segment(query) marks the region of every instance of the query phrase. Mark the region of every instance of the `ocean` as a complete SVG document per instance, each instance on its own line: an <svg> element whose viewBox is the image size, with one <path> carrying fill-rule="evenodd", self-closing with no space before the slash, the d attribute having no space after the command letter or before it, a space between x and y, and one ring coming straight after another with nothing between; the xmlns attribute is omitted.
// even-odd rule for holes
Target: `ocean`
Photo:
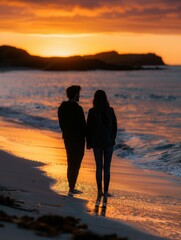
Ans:
<svg viewBox="0 0 181 240"><path fill-rule="evenodd" d="M56 132L60 131L57 118L57 109L60 103L66 99L65 91L67 87L73 84L80 85L82 87L80 99L80 103L84 110L86 118L89 109L92 105L92 101L94 93L97 89L102 89L106 91L110 104L115 110L118 122L118 130L114 154L123 159L128 159L133 163L145 169L152 169L170 174L181 178L181 66L167 66L161 70L114 71L87 71L83 72L77 71L58 72L54 71L17 70L0 72L0 115L6 118L24 125L29 125L36 128Z"/></svg>

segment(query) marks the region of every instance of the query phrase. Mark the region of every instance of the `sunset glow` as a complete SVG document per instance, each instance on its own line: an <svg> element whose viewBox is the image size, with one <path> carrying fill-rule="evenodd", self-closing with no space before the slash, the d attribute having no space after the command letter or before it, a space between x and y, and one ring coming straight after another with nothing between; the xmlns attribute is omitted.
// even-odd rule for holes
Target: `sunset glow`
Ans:
<svg viewBox="0 0 181 240"><path fill-rule="evenodd" d="M2 0L0 3L0 45L9 45L25 49L31 54L45 56L63 56L92 54L104 51L109 51L114 50L120 53L144 53L153 52L162 57L165 63L170 64L181 64L181 2L177 0L171 1L161 0L157 1L155 0L150 3L140 0L127 2L114 0L108 1L85 1L81 0L77 1L69 1L27 0L11 0L13 1Z"/></svg>

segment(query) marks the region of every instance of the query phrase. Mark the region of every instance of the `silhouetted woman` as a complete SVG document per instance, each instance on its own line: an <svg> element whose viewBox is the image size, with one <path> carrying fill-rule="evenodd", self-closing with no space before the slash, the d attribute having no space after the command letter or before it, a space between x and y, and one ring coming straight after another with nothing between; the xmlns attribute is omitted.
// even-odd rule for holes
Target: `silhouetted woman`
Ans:
<svg viewBox="0 0 181 240"><path fill-rule="evenodd" d="M96 178L98 193L98 199L100 199L103 194L103 189L104 193L103 204L107 202L107 198L110 179L110 167L112 158L113 148L115 144L115 140L117 131L117 122L114 110L109 104L105 91L101 90L96 90L93 101L93 108L89 109L87 121L87 149L93 148L94 155L96 164ZM104 172L104 189L102 187L102 172Z"/></svg>

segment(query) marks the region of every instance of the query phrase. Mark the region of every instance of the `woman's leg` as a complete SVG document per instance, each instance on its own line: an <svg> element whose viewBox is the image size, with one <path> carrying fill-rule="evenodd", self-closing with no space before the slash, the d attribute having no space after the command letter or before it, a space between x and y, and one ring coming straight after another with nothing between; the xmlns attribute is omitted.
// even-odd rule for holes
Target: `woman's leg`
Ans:
<svg viewBox="0 0 181 240"><path fill-rule="evenodd" d="M113 149L112 145L111 147L105 148L104 151L104 191L105 193L108 192L109 185L110 179L110 169L112 157Z"/></svg>
<svg viewBox="0 0 181 240"><path fill-rule="evenodd" d="M103 150L99 148L95 148L93 149L96 165L96 179L98 191L98 193L102 193L102 176L103 160Z"/></svg>

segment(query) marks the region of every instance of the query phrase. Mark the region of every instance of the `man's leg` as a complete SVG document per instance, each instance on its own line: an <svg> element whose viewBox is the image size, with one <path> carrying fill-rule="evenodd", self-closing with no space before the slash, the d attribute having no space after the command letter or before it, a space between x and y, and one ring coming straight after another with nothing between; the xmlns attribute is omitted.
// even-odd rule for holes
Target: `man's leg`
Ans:
<svg viewBox="0 0 181 240"><path fill-rule="evenodd" d="M65 144L67 155L67 165L68 163L67 172L67 176L69 184L70 191L73 191L75 187L76 182L78 175L80 167L84 154L85 145L85 141L80 141L82 142L65 142Z"/></svg>
<svg viewBox="0 0 181 240"><path fill-rule="evenodd" d="M71 186L74 190L75 187L79 172L82 160L84 155L85 145L85 141L80 141L75 143L74 143L72 147L72 152L73 156L72 157L71 174Z"/></svg>
<svg viewBox="0 0 181 240"><path fill-rule="evenodd" d="M64 140L65 146L67 157L67 178L69 186L70 189L71 187L71 173L72 165L71 167L72 163L72 159L71 146L71 142L65 141Z"/></svg>

